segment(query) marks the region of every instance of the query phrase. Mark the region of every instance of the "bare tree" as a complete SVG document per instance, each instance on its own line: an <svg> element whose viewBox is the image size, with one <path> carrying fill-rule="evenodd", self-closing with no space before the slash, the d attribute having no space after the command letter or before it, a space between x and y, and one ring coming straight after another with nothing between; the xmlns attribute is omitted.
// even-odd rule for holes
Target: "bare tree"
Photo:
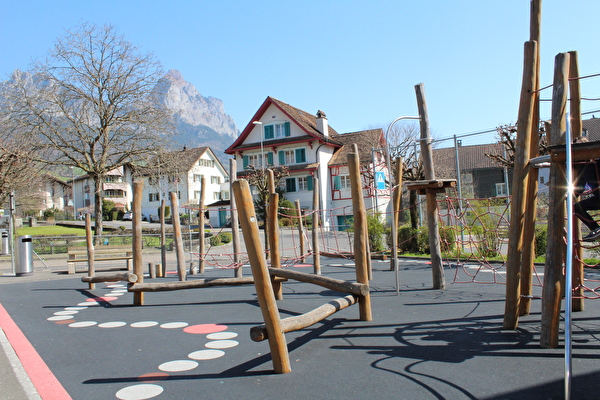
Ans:
<svg viewBox="0 0 600 400"><path fill-rule="evenodd" d="M503 154L485 153L485 156L493 160L502 167L513 168L515 159L515 145L517 126L515 125L508 124L497 127L497 137L499 141L503 146ZM544 122L542 122L538 130L539 140L539 154L543 155L547 154L546 134L547 128Z"/></svg>
<svg viewBox="0 0 600 400"><path fill-rule="evenodd" d="M415 181L424 179L424 173L423 168L418 156L418 141L420 134L420 129L418 125L414 124L405 124L393 127L388 134L388 138L390 149L390 157L392 161L392 173L396 172L395 164L398 157L403 158L402 181ZM417 203L417 191L409 191L409 211L411 225L415 230L418 226L418 218L416 205Z"/></svg>
<svg viewBox="0 0 600 400"><path fill-rule="evenodd" d="M20 122L22 130L37 138L38 147L52 150L52 156L37 160L49 164L77 167L90 176L94 182L96 223L96 233L101 234L103 225L101 215L103 195L103 183L108 172L129 163L135 164L144 160L161 146L161 139L171 131L171 120L165 111L156 105L154 89L164 73L152 54L141 54L138 49L118 34L112 26L101 27L85 24L58 39L46 60L36 63L30 73L15 73L12 78L11 117Z"/></svg>

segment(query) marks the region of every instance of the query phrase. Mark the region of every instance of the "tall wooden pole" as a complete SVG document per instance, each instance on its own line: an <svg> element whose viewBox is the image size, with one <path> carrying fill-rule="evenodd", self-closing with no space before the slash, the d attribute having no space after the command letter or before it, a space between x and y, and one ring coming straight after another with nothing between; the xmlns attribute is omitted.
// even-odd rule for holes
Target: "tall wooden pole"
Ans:
<svg viewBox="0 0 600 400"><path fill-rule="evenodd" d="M239 265L241 259L240 255L241 249L239 230L239 224L238 213L236 207L235 197L233 195L233 189L232 185L235 180L237 180L236 159L230 159L229 168L230 190L230 211L232 235L233 259L235 264ZM242 277L243 272L241 266L235 268L234 277Z"/></svg>
<svg viewBox="0 0 600 400"><path fill-rule="evenodd" d="M431 257L432 277L434 289L444 289L446 285L443 268L438 221L438 206L436 198L436 192L431 190L427 190L426 194L427 216ZM435 173L432 155L430 134L427 107L424 89L424 85L422 83L415 86L418 107L420 120L420 138L421 160L423 164L424 172L426 180L435 180Z"/></svg>
<svg viewBox="0 0 600 400"><path fill-rule="evenodd" d="M540 342L540 346L546 348L553 348L558 347L561 298L563 293L564 283L563 279L562 268L565 252L564 240L565 216L565 199L567 192L567 185L564 164L552 161L550 169L549 184L549 214L553 217L548 219L548 242L544 275L544 281L542 293L542 308ZM549 141L549 145L556 145L565 144L566 123L569 53L559 53L555 59L555 64L552 101L552 123Z"/></svg>
<svg viewBox="0 0 600 400"><path fill-rule="evenodd" d="M271 268L281 268L281 260L279 238L279 228L278 211L279 197L278 193L272 192L269 197L267 209L268 234L271 259ZM275 297L278 300L283 300L282 283L278 281L273 281L272 284Z"/></svg>
<svg viewBox="0 0 600 400"><path fill-rule="evenodd" d="M133 213L132 225L133 235L133 272L137 277L137 283L144 283L143 263L142 256L142 206L143 182L134 182L133 191L133 205L132 209ZM133 305L144 305L144 293L134 293L133 298Z"/></svg>
<svg viewBox="0 0 600 400"><path fill-rule="evenodd" d="M397 248L398 234L397 234L399 223L399 217L401 201L403 179L402 175L403 167L403 157L397 157L395 164L395 184L392 192L391 205L392 225L391 251L397 253ZM390 265L390 271L397 270L397 267L393 261ZM392 259L397 261L397 254L391 254ZM398 291L398 282L396 282ZM392 181L391 176L390 177L390 181Z"/></svg>
<svg viewBox="0 0 600 400"><path fill-rule="evenodd" d="M578 60L577 51L569 51L569 71L570 125L571 135L573 139L581 137L582 133L582 120L580 104L581 100ZM573 218L574 249L573 250L573 288L576 292L572 300L572 307L573 311L583 311L584 307L583 288L584 280L583 249L580 244L581 240L580 220L577 218Z"/></svg>
<svg viewBox="0 0 600 400"><path fill-rule="evenodd" d="M199 212L198 220L199 228L199 273L205 273L205 258L204 260L205 252L204 230L205 220L204 212L205 204L204 200L205 198L206 182L206 178L202 175L200 185Z"/></svg>
<svg viewBox="0 0 600 400"><path fill-rule="evenodd" d="M160 227L160 235L161 257L161 267L158 275L163 278L166 274L167 264L167 259L166 236L165 210L166 207L165 199L162 199L159 211Z"/></svg>
<svg viewBox="0 0 600 400"><path fill-rule="evenodd" d="M295 201L295 206L297 211L298 219L298 227L299 239L300 253L302 257L306 252L306 246L304 234L303 217L303 215L299 200L297 198Z"/></svg>
<svg viewBox="0 0 600 400"><path fill-rule="evenodd" d="M366 228L367 224L366 211L362 188L362 181L360 173L360 165L358 153L349 153L347 157L349 173L351 182L351 193L354 221L354 251L357 282L367 284L368 286L369 279L367 259L371 257L368 250ZM370 294L359 298L359 309L360 319L364 321L372 321L372 315Z"/></svg>
<svg viewBox="0 0 600 400"><path fill-rule="evenodd" d="M519 304L519 315L528 315L531 307L531 300L533 292L533 269L535 257L535 224L537 217L536 213L538 200L538 186L539 170L536 168L530 168L527 181L525 183L526 190L525 194L526 198L525 202L527 206L525 211L523 237L523 250L521 272L521 298ZM531 0L530 25L530 41L537 42L535 58L535 83L532 94L533 100L533 116L531 125L530 142L530 159L539 156L539 138L540 120L539 109L540 69L541 12L541 6L542 0Z"/></svg>
<svg viewBox="0 0 600 400"><path fill-rule="evenodd" d="M504 322L504 329L516 329L518 325L519 307L521 292L521 270L523 251L523 233L525 220L526 200L523 182L527 182L530 169L529 161L530 157L530 144L531 126L533 122L534 104L533 90L536 80L535 74L537 45L536 41L527 41L524 47L524 62L523 77L517 125L517 135L515 147L515 158L513 172L513 189L510 214L509 239L507 258L506 296Z"/></svg>
<svg viewBox="0 0 600 400"><path fill-rule="evenodd" d="M313 203L312 236L313 258L313 273L320 275L321 273L320 256L319 233L320 222L319 221L320 214L319 207L319 180L317 177L313 177Z"/></svg>
<svg viewBox="0 0 600 400"><path fill-rule="evenodd" d="M240 221L249 259L259 303L267 331L274 369L275 373L287 373L291 371L290 361L285 338L282 330L280 318L273 290L265 256L260 241L257 220L248 182L244 180L238 180L233 183L233 191L239 211Z"/></svg>
<svg viewBox="0 0 600 400"><path fill-rule="evenodd" d="M95 276L94 257L95 253L92 228L91 225L91 218L89 213L86 213L85 218L86 243L87 245L88 269L88 276L91 277ZM95 289L95 284L90 281L89 286L89 290Z"/></svg>
<svg viewBox="0 0 600 400"><path fill-rule="evenodd" d="M174 242L176 250L177 268L178 277L180 281L186 281L186 275L185 256L181 232L181 225L179 215L178 192L170 192L170 196L172 212L172 219L174 235Z"/></svg>

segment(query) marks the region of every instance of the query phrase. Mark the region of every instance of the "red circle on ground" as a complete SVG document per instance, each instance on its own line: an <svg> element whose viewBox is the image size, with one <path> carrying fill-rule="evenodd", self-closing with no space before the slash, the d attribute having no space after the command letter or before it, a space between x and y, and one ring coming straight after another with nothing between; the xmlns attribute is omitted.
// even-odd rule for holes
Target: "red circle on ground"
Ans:
<svg viewBox="0 0 600 400"><path fill-rule="evenodd" d="M106 302L113 301L118 299L118 297L110 296L104 296L100 297L96 297L87 299L86 301L91 302L99 302L101 301Z"/></svg>
<svg viewBox="0 0 600 400"><path fill-rule="evenodd" d="M313 265L311 264L298 264L294 265L294 267L313 267Z"/></svg>
<svg viewBox="0 0 600 400"><path fill-rule="evenodd" d="M183 329L184 332L194 334L207 334L225 331L228 327L226 325L214 324L201 324L189 326Z"/></svg>
<svg viewBox="0 0 600 400"><path fill-rule="evenodd" d="M138 380L144 382L148 383L152 383L167 379L169 376L169 374L162 372L153 372L155 373L150 373L144 374L138 377Z"/></svg>

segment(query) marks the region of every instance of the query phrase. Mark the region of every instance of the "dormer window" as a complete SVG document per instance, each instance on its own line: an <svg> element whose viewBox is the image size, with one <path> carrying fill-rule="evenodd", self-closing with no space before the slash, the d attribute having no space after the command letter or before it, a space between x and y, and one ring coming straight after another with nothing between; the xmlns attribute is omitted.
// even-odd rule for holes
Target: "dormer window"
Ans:
<svg viewBox="0 0 600 400"><path fill-rule="evenodd" d="M285 122L269 125L264 126L264 132L265 140L272 139L276 139L291 136L290 127L290 122Z"/></svg>

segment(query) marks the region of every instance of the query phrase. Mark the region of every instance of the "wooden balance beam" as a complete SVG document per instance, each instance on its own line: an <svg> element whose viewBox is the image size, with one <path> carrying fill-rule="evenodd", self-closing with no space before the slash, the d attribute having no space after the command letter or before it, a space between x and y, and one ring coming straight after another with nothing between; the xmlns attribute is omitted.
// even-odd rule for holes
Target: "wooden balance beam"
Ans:
<svg viewBox="0 0 600 400"><path fill-rule="evenodd" d="M111 282L125 281L131 283L135 283L138 279L137 275L130 273L119 273L115 274L105 275L89 276L85 276L81 278L82 282L90 283Z"/></svg>

